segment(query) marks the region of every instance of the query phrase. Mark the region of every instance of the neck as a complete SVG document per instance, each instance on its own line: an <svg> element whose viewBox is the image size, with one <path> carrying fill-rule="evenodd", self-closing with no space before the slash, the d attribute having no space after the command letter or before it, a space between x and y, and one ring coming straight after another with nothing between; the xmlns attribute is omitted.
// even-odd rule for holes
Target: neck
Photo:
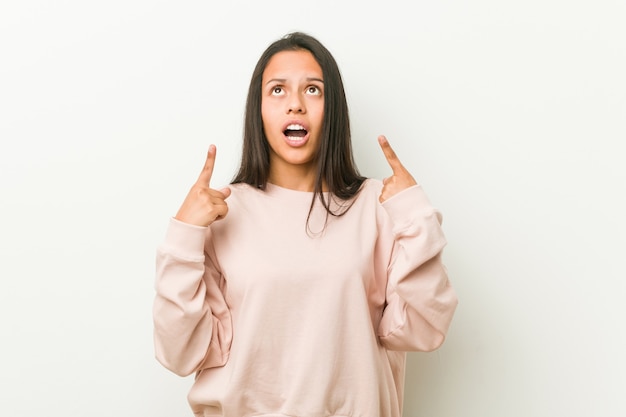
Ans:
<svg viewBox="0 0 626 417"><path fill-rule="evenodd" d="M314 176L310 175L304 176L296 176L285 173L278 174L270 173L268 180L271 183L280 187L298 191L303 191L310 192L314 191L315 185L315 180Z"/></svg>
<svg viewBox="0 0 626 417"><path fill-rule="evenodd" d="M312 164L298 165L294 165L274 163L270 165L270 170L268 180L271 183L280 187L298 191L303 191L310 192L314 191L316 175L315 166Z"/></svg>

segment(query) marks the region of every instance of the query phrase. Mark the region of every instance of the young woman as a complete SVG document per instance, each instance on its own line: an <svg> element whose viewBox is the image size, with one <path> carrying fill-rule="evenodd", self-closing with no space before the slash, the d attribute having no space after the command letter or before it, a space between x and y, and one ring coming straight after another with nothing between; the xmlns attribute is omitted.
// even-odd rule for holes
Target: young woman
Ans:
<svg viewBox="0 0 626 417"><path fill-rule="evenodd" d="M382 181L361 177L353 161L347 105L339 68L329 51L312 36L294 32L270 45L261 57L252 75L246 108L243 151L240 168L230 186L217 190L210 183L217 150L211 144L205 165L175 217L171 221L164 241L158 250L154 316L156 357L163 366L181 376L196 374L188 399L195 416L401 417L406 351L428 351L438 348L444 339L458 301L442 263L442 251L446 242L440 225L442 217L398 158L383 135L378 140L393 174Z"/></svg>

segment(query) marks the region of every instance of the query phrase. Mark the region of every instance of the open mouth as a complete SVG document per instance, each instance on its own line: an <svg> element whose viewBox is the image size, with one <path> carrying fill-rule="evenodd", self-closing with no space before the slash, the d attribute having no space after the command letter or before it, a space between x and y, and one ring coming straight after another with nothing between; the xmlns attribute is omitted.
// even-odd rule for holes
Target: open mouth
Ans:
<svg viewBox="0 0 626 417"><path fill-rule="evenodd" d="M308 132L302 125L294 124L290 124L282 133L286 136L288 140L292 140L296 141L300 140L306 136Z"/></svg>

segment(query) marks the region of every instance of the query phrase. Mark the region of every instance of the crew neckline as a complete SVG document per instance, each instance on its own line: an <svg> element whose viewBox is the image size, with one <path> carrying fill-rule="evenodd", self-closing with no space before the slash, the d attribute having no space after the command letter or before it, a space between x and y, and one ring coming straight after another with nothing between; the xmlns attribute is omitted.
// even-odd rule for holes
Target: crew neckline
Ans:
<svg viewBox="0 0 626 417"><path fill-rule="evenodd" d="M302 195L311 196L315 193L312 191L305 191L292 189L277 185L268 181L266 184L265 190L269 195L276 194L281 194ZM328 194L325 191L324 194Z"/></svg>

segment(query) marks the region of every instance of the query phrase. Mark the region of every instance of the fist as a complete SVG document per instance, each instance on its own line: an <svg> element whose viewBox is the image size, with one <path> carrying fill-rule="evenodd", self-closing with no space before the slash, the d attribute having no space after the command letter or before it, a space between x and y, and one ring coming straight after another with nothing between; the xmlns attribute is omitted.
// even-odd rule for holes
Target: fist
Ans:
<svg viewBox="0 0 626 417"><path fill-rule="evenodd" d="M227 215L228 210L228 206L225 200L229 196L231 191L228 187L221 190L217 190L210 188L210 183L215 161L216 149L214 145L210 145L204 166L197 180L190 190L175 217L179 221L199 226L208 226L214 222L223 218Z"/></svg>
<svg viewBox="0 0 626 417"><path fill-rule="evenodd" d="M402 164L394 151L391 147L385 136L381 135L378 138L379 144L392 171L392 175L383 180L383 188L379 197L381 203L403 190L417 184L416 180L412 176Z"/></svg>

